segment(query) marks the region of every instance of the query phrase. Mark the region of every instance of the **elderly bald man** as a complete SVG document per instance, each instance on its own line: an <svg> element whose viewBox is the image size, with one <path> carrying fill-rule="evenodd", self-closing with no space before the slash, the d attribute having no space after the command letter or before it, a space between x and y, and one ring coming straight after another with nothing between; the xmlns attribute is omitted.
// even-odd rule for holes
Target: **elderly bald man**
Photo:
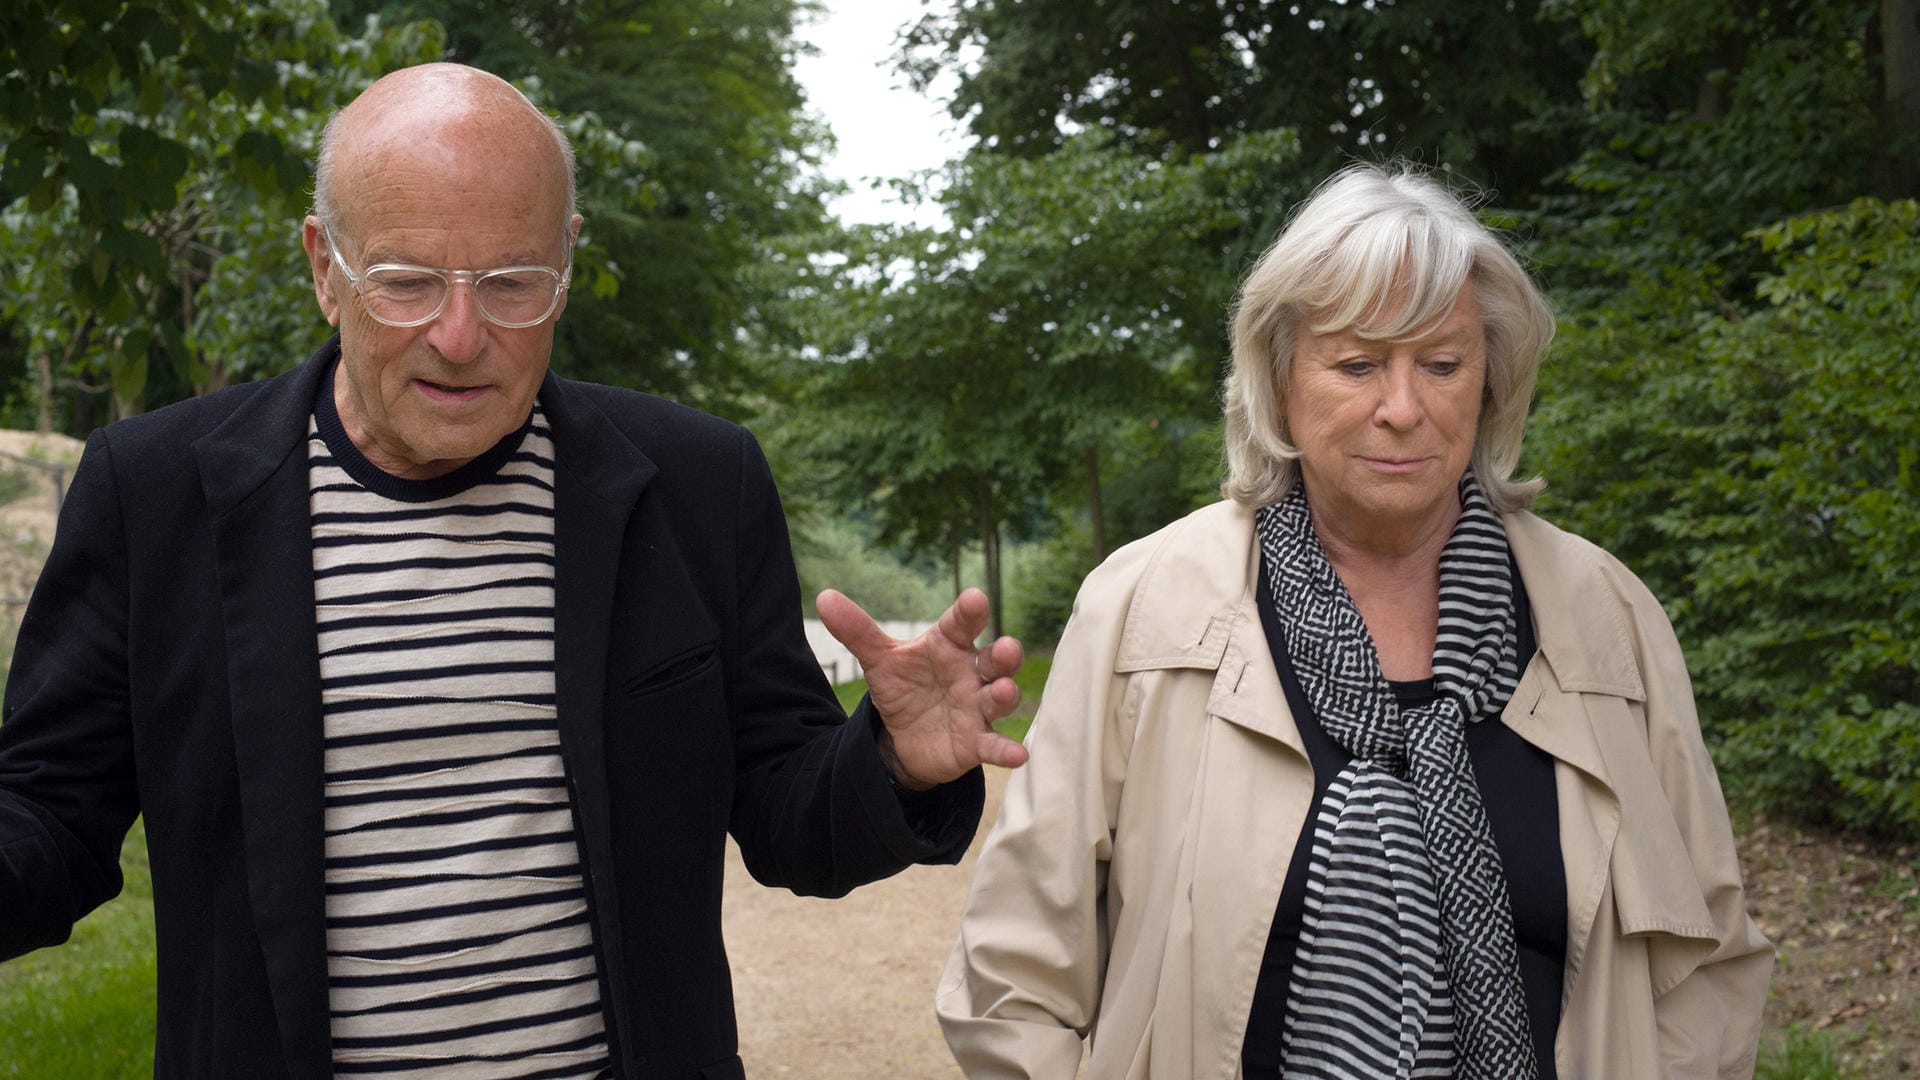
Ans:
<svg viewBox="0 0 1920 1080"><path fill-rule="evenodd" d="M571 151L562 132L504 81L444 63L387 75L329 124L303 239L321 312L339 331L298 369L95 431L68 496L55 547L21 626L0 732L0 958L64 941L73 922L121 888L116 854L136 814L147 820L159 946L158 1076L741 1077L720 917L723 838L730 831L761 882L831 897L917 862L955 862L975 830L981 806L980 763L1019 765L1025 753L989 727L1016 703L1017 642L974 649L986 602L971 590L920 640L894 642L844 596L822 594L820 613L865 664L873 692L847 718L805 645L796 577L768 463L744 429L650 396L555 378L547 369L581 219L574 209Z"/></svg>

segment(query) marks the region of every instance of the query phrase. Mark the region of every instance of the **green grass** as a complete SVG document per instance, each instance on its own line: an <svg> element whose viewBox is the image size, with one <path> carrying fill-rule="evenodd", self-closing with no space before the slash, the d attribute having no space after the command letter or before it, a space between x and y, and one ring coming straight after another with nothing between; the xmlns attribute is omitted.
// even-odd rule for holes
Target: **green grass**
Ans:
<svg viewBox="0 0 1920 1080"><path fill-rule="evenodd" d="M68 943L0 964L0 1078L131 1078L152 1076L155 1002L155 962L151 886L144 829L137 823L121 852L124 892L77 924Z"/></svg>
<svg viewBox="0 0 1920 1080"><path fill-rule="evenodd" d="M1754 1080L1855 1080L1857 1073L1842 1066L1838 1059L1833 1035L1826 1031L1809 1031L1795 1024L1763 1042Z"/></svg>

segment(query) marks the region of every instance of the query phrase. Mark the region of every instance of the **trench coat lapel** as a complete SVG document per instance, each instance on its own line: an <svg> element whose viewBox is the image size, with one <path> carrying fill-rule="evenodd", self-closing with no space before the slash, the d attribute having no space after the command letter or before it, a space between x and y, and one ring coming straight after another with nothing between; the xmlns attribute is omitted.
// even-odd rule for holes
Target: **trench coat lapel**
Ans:
<svg viewBox="0 0 1920 1080"><path fill-rule="evenodd" d="M593 876L590 868L612 866L613 853L604 730L604 706L613 602L621 577L645 568L621 565L637 502L657 468L581 390L549 374L539 397L553 432L555 451L555 627L557 718L595 912L594 926L613 1002L632 1000L625 979L619 896L609 872ZM625 1030L627 1009L608 1009L620 1047L635 1047L638 1033Z"/></svg>
<svg viewBox="0 0 1920 1080"><path fill-rule="evenodd" d="M305 366L270 382L193 447L211 520L230 692L230 705L250 898L290 1073L297 1077L326 1076L330 1057L325 951L322 786L322 727L310 544L308 477L305 434L319 380L338 352L332 340Z"/></svg>

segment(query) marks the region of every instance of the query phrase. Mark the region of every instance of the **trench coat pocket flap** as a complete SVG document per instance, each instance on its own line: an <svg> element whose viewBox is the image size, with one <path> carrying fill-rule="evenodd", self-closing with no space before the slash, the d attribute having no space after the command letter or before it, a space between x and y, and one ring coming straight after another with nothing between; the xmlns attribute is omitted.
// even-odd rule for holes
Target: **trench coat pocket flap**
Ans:
<svg viewBox="0 0 1920 1080"><path fill-rule="evenodd" d="M1643 723L1619 696L1583 695L1600 755L1605 761L1605 776L1620 806L1620 824L1610 860L1615 904L1622 932L1630 936L1661 934L1704 941L1710 953L1717 936L1698 871L1649 751Z"/></svg>
<svg viewBox="0 0 1920 1080"><path fill-rule="evenodd" d="M1663 797L1655 793L1652 799L1636 799L1623 793L1623 817L1611 861L1614 904L1621 932L1627 938L1646 938L1650 980L1656 996L1664 994L1692 973L1719 945L1713 921L1694 866Z"/></svg>

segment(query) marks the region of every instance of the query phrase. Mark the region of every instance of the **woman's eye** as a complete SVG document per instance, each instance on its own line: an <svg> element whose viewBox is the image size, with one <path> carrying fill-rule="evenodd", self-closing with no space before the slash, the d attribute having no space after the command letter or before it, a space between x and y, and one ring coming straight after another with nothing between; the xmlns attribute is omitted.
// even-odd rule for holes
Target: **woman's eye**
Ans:
<svg viewBox="0 0 1920 1080"><path fill-rule="evenodd" d="M1339 369L1342 373L1357 377L1368 375L1372 371L1374 366L1371 361L1361 360L1351 360L1340 363Z"/></svg>

